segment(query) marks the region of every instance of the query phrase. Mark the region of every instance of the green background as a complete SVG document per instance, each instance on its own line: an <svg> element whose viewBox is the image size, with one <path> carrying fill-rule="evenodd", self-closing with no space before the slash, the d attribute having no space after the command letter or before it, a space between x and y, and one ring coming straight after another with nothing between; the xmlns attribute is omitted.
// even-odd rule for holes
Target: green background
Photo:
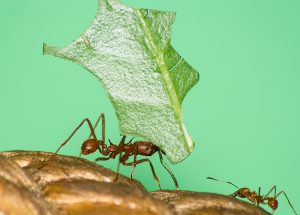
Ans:
<svg viewBox="0 0 300 215"><path fill-rule="evenodd" d="M207 176L230 181L241 187L245 186L256 190L260 185L264 194L275 184L279 190L285 190L296 210L300 213L300 145L299 129L300 125L299 101L300 85L300 0L251 0L211 0L207 1L193 0L125 0L129 5L177 12L177 18L173 26L172 43L176 50L195 68L200 72L200 81L186 97L182 107L185 124L196 145L194 152L182 163L171 166L179 182L181 189L229 194L236 190L229 185L207 180ZM111 105L97 79L78 65L61 59L42 55L42 42L62 47L79 37L85 30L95 15L97 6L97 0L25 0L0 0L0 109L0 150L43 150L53 152L68 136L84 117L88 117L94 121L101 112L106 113L107 125L107 136L116 143L120 138L117 120ZM83 128L60 153L78 156L81 143L89 134L88 128ZM135 175L149 190L158 189L147 164L138 165ZM152 158L163 188L174 189L173 181L160 164L157 155ZM282 195L279 199L279 208L276 214L293 214L286 201ZM102 164L115 170L118 162L113 160ZM121 172L129 176L130 167L121 167Z"/></svg>

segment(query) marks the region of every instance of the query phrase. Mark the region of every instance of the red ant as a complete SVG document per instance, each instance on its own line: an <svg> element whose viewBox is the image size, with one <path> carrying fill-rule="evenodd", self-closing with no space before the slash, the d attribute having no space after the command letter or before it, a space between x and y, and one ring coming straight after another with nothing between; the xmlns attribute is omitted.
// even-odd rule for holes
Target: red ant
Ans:
<svg viewBox="0 0 300 215"><path fill-rule="evenodd" d="M144 162L148 162L150 166L154 179L156 180L159 187L161 190L160 182L154 170L154 167L149 159L143 159L137 160L137 155L151 156L155 153L158 152L161 163L171 176L174 182L177 191L179 188L178 183L174 175L168 165L164 162L162 154L165 154L159 147L150 142L144 141L137 141L132 143L133 138L127 143L125 143L126 136L123 135L118 146L110 142L109 146L106 145L105 140L105 118L103 112L98 119L93 127L89 119L87 118L82 121L75 129L71 134L60 146L56 151L53 156L46 165L52 160L63 146L67 144L72 137L86 121L88 125L91 133L87 140L82 143L81 150L81 154L86 155L91 154L98 150L104 157L100 157L96 159L96 161L114 159L119 153L119 162L118 164L116 180L118 179L119 169L120 163L126 166L132 166L131 179L133 179L133 173L137 165ZM101 119L102 125L102 138L100 139L96 138L95 129L100 121ZM134 156L133 162L126 162L130 156ZM123 151L125 153L122 155Z"/></svg>
<svg viewBox="0 0 300 215"><path fill-rule="evenodd" d="M238 189L237 191L230 195L230 196L235 197L245 198L249 200L251 202L259 206L259 204L268 205L272 210L272 215L274 212L278 207L278 201L277 199L279 195L284 194L290 206L296 215L298 215L297 214L289 200L286 193L283 191L282 191L277 194L276 193L276 186L273 186L270 190L266 195L261 195L260 193L261 189L259 186L259 190L257 194L255 191L252 191L248 188L240 188L230 182L218 180L214 178L210 177L207 177L207 179L216 180L214 181L222 182L230 184ZM274 197L269 197L269 196L274 189Z"/></svg>

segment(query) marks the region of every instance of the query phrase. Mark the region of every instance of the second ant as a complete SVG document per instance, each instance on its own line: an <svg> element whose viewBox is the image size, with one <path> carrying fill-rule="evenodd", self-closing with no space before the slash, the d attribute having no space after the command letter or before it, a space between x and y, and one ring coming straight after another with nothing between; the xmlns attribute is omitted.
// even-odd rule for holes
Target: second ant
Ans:
<svg viewBox="0 0 300 215"><path fill-rule="evenodd" d="M278 202L277 198L282 194L285 196L290 206L296 215L298 215L297 214L289 200L286 193L283 191L282 191L277 194L276 193L276 186L273 186L270 190L266 195L261 195L260 193L261 189L259 186L259 190L257 194L255 191L252 191L248 188L240 188L233 184L233 183L226 181L217 180L217 179L211 177L207 177L207 179L214 180L220 182L228 183L238 189L238 190L230 195L230 196L235 197L245 198L249 200L251 202L259 206L260 204L267 205L272 209L272 215L274 212L278 207ZM269 196L274 189L274 196L272 197Z"/></svg>

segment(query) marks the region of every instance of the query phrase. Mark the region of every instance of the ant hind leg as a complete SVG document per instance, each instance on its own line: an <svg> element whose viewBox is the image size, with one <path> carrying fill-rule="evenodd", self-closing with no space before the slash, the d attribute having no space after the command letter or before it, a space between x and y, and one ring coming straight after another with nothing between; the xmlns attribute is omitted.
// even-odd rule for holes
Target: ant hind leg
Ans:
<svg viewBox="0 0 300 215"><path fill-rule="evenodd" d="M177 192L179 190L179 186L177 180L175 176L168 165L164 162L163 157L161 151L158 151L159 156L160 160L161 163L171 176L174 182L176 189Z"/></svg>
<svg viewBox="0 0 300 215"><path fill-rule="evenodd" d="M158 185L160 190L161 190L161 187L160 182L155 172L152 162L148 159L140 159L142 160L137 160L133 162L125 163L125 162L121 164L128 166L137 165L144 162L148 162L150 166L152 173L153 176L155 181L156 181Z"/></svg>

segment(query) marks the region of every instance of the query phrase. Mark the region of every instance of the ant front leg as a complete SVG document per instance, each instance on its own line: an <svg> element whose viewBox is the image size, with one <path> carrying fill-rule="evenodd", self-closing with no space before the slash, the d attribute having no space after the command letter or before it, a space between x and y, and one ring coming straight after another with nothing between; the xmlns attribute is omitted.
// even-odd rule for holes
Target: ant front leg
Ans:
<svg viewBox="0 0 300 215"><path fill-rule="evenodd" d="M101 113L97 120L96 121L93 127L93 130L91 130L91 132L87 139L89 139L93 136L93 132L92 131L95 131L101 119L102 123L102 136L101 140L99 140L100 143L102 147L102 149L100 148L100 144L98 148L98 149L101 154L101 151L103 151L103 148L106 148L105 139L105 120L104 113ZM80 151L79 157L81 157L82 153L82 151Z"/></svg>
<svg viewBox="0 0 300 215"><path fill-rule="evenodd" d="M273 186L270 190L264 197L264 201L267 201L268 206L272 209L272 214L273 214L275 210L276 210L278 206L278 202L276 198L276 188L277 190L276 186ZM268 197L271 193L274 189L274 197Z"/></svg>
<svg viewBox="0 0 300 215"><path fill-rule="evenodd" d="M74 135L81 127L85 122L87 123L90 129L92 135L95 141L97 141L97 138L94 131L91 123L89 119L87 118L83 120L75 129L71 134L60 146L50 158L49 158L48 162L41 167L37 169L41 169L48 165L56 156L62 147L65 146Z"/></svg>
<svg viewBox="0 0 300 215"><path fill-rule="evenodd" d="M274 198L277 199L279 195L280 196L282 194L284 194L290 206L296 215L297 215L297 214L289 199L287 195L284 191L279 192Z"/></svg>
<svg viewBox="0 0 300 215"><path fill-rule="evenodd" d="M102 129L101 128L102 137L100 141L102 148L103 151L103 148L107 148L106 144L105 143L105 118L104 113L101 113L94 125L93 127L93 131L95 131L101 119ZM89 139L93 136L93 132L91 132L88 138Z"/></svg>

